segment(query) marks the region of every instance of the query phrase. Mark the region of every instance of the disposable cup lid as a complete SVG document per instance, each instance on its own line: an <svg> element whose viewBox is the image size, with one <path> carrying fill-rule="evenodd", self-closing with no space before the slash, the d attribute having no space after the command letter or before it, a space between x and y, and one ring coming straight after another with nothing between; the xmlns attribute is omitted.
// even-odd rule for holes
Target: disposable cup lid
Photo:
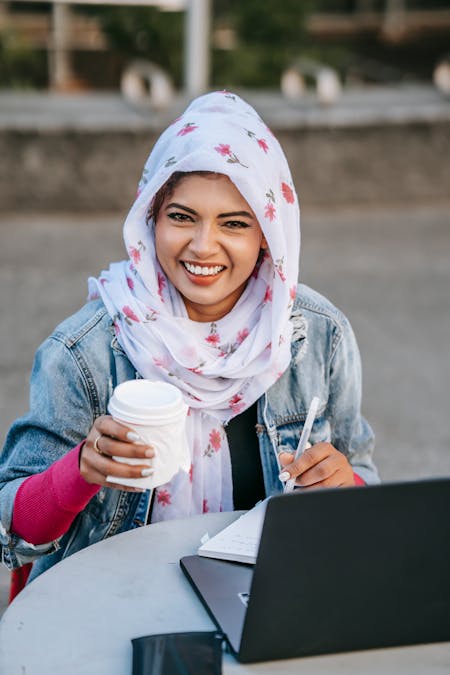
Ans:
<svg viewBox="0 0 450 675"><path fill-rule="evenodd" d="M114 390L113 395L108 405L108 409L111 415L121 419L145 423L157 419L163 419L173 417L185 408L180 389L168 383L139 379L125 382L118 385Z"/></svg>

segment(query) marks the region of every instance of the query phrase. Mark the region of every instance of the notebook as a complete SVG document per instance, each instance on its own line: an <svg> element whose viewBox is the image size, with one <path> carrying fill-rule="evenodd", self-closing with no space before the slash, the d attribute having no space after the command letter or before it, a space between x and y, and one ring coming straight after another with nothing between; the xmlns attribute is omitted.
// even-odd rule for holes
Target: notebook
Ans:
<svg viewBox="0 0 450 675"><path fill-rule="evenodd" d="M181 567L218 627L225 633L231 650L241 662L253 662L372 648L450 640L450 479L429 480L343 489L307 491L272 497L267 504L256 564L252 565L209 558L197 555L181 558Z"/></svg>
<svg viewBox="0 0 450 675"><path fill-rule="evenodd" d="M256 560L264 519L268 499L259 502L253 509L248 511L215 536L209 539L199 547L198 552L201 556L254 564Z"/></svg>

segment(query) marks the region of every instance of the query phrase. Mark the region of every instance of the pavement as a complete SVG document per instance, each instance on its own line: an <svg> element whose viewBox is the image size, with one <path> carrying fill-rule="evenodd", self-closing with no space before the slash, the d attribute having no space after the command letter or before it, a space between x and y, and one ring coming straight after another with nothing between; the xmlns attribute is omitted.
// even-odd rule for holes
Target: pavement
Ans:
<svg viewBox="0 0 450 675"><path fill-rule="evenodd" d="M376 460L384 481L450 475L450 427L443 423L449 418L450 360L448 354L448 337L450 333L450 203L433 204L323 209L308 207L302 213L301 279L326 295L347 314L357 335L362 356L364 379L363 410L377 436ZM124 251L121 236L121 227L125 212L110 214L75 215L67 214L0 214L0 304L2 320L0 325L0 432L3 437L14 418L26 411L29 373L34 351L58 322L77 309L85 301L87 276L96 275L112 261L122 259ZM3 568L0 574L0 614L6 603L8 574Z"/></svg>

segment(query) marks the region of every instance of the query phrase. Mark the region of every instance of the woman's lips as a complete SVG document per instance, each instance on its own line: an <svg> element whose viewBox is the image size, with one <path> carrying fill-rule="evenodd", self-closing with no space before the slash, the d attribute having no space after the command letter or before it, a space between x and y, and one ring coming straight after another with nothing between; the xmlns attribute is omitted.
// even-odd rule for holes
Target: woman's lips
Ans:
<svg viewBox="0 0 450 675"><path fill-rule="evenodd" d="M226 267L222 265L206 264L201 265L187 261L180 261L190 281L198 285L206 286L214 282Z"/></svg>
<svg viewBox="0 0 450 675"><path fill-rule="evenodd" d="M224 269L226 267L222 265L204 264L192 263L188 261L182 261L183 266L192 274L199 276L211 276L216 275Z"/></svg>

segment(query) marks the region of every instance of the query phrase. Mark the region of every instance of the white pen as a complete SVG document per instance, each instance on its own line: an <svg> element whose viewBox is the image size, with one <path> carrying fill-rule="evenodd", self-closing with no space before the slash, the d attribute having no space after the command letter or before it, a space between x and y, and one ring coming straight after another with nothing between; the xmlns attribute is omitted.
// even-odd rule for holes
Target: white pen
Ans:
<svg viewBox="0 0 450 675"><path fill-rule="evenodd" d="M312 429L319 403L320 402L318 397L314 397L311 402L299 441L294 457L294 461L298 459L304 451L307 445ZM290 478L285 483L283 492L286 493L291 492L294 488L296 478Z"/></svg>

